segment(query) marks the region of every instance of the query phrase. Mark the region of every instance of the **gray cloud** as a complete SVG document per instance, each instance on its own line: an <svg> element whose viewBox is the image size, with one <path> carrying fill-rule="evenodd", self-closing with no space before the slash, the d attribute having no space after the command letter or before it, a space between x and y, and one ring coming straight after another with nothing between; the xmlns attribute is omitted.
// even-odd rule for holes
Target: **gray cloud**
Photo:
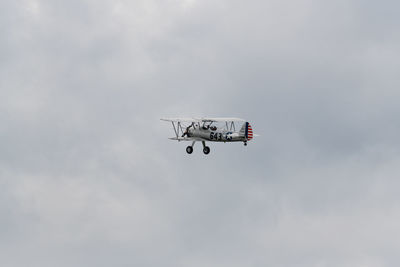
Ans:
<svg viewBox="0 0 400 267"><path fill-rule="evenodd" d="M369 1L229 1L45 1L4 1L0 5L0 203L1 265L8 266L284 266L395 266L398 262L399 233L398 194L399 151L398 88L399 40L396 2L377 3ZM158 120L165 116L236 116L248 119L260 136L246 147L236 144L211 144L212 153L205 157L197 146L193 155L187 156L182 143L177 144L165 139L173 134L169 125Z"/></svg>

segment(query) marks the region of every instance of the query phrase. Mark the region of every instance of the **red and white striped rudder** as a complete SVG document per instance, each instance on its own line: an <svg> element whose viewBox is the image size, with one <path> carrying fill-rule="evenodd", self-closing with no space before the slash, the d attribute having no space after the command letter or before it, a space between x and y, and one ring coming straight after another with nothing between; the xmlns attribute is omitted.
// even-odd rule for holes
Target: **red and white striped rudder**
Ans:
<svg viewBox="0 0 400 267"><path fill-rule="evenodd" d="M247 140L249 140L253 139L253 131L251 126L247 121L246 123L246 127L245 131L246 129L245 135Z"/></svg>

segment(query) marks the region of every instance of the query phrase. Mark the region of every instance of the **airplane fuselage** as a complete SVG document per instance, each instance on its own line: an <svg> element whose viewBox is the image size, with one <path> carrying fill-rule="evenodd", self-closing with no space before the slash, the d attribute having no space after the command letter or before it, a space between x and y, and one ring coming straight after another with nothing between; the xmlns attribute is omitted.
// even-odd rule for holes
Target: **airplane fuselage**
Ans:
<svg viewBox="0 0 400 267"><path fill-rule="evenodd" d="M235 132L223 130L212 130L211 128L197 127L199 128L194 128L188 130L188 137L197 138L207 141L220 142L242 142L246 141L246 138L244 134L242 136L239 132Z"/></svg>

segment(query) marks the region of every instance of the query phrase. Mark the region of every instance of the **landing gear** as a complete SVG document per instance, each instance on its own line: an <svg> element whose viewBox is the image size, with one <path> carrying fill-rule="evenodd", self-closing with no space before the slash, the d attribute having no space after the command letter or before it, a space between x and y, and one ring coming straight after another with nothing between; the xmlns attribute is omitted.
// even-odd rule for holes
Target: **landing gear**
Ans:
<svg viewBox="0 0 400 267"><path fill-rule="evenodd" d="M195 141L194 140L191 146L187 146L186 148L186 152L189 154L192 154L194 149L193 149ZM206 146L204 141L202 141L203 145L203 153L207 155L208 154L210 153L210 148L207 146Z"/></svg>
<svg viewBox="0 0 400 267"><path fill-rule="evenodd" d="M245 140L244 145L245 146L247 146L247 142Z"/></svg>
<svg viewBox="0 0 400 267"><path fill-rule="evenodd" d="M203 147L203 153L207 155L208 154L210 153L210 149L207 145L206 147L205 141L202 141Z"/></svg>
<svg viewBox="0 0 400 267"><path fill-rule="evenodd" d="M188 154L192 154L194 145L195 143L195 141L193 141L191 146L188 146L186 149L186 151Z"/></svg>
<svg viewBox="0 0 400 267"><path fill-rule="evenodd" d="M186 148L186 152L189 154L192 154L193 150L193 146L189 146Z"/></svg>

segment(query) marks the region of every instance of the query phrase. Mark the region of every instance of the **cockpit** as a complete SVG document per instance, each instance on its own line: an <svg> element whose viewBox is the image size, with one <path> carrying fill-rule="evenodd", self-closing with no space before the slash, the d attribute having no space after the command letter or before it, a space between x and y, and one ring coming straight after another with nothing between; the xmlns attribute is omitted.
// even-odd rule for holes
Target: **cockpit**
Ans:
<svg viewBox="0 0 400 267"><path fill-rule="evenodd" d="M217 128L214 124L213 126L213 121L204 121L203 126L202 124L202 129L207 130L216 131L217 129Z"/></svg>

